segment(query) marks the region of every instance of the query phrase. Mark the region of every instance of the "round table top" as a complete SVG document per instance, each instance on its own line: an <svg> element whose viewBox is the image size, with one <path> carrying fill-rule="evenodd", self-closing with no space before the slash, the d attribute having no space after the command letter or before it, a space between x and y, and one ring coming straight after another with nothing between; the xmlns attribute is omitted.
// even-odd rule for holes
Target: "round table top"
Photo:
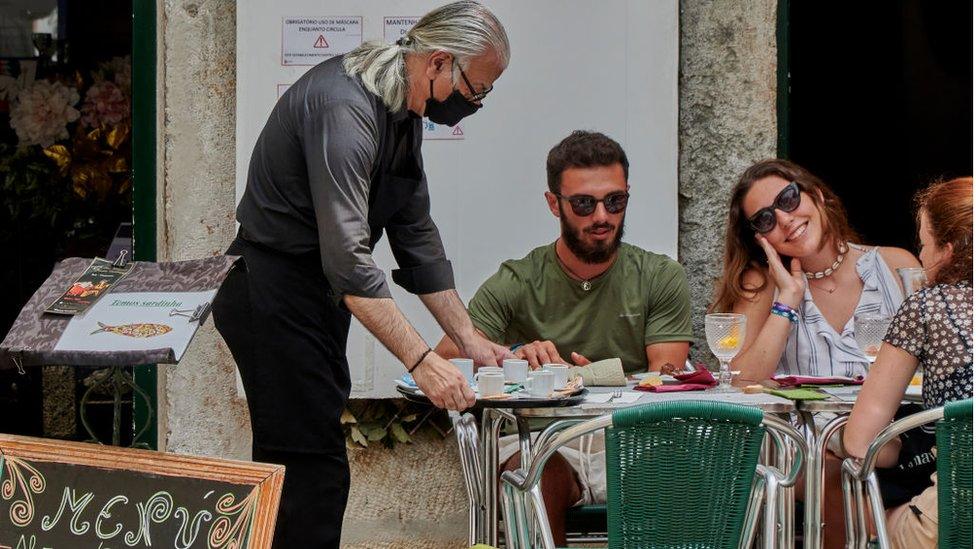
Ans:
<svg viewBox="0 0 976 549"><path fill-rule="evenodd" d="M748 394L737 390L730 392L720 392L713 390L656 393L632 390L633 383L626 388L608 387L588 387L591 396L610 393L620 389L624 395L635 394L641 395L635 401L610 404L584 401L577 406L554 408L523 407L512 411L515 415L526 417L559 418L579 418L594 417L611 413L622 408L658 402L680 400L705 400L727 402L758 407L765 412L774 413L789 413L797 409L794 401L765 393Z"/></svg>
<svg viewBox="0 0 976 549"><path fill-rule="evenodd" d="M514 399L478 399L476 403L472 409L477 410L487 408L512 409L523 409L527 408L538 409L546 409L577 406L583 402L589 391L584 387L578 392L569 396L558 398L535 398L525 397ZM417 389L399 385L395 388L408 400L424 404L431 404L429 398Z"/></svg>

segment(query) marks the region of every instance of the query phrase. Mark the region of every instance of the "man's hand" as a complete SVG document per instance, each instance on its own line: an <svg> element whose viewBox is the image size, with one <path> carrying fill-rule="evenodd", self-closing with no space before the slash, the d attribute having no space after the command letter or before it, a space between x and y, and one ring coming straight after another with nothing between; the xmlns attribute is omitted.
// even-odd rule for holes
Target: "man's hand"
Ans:
<svg viewBox="0 0 976 549"><path fill-rule="evenodd" d="M590 364L592 362L588 358L576 352L571 353L571 357L576 366L585 366Z"/></svg>
<svg viewBox="0 0 976 549"><path fill-rule="evenodd" d="M474 363L479 366L485 365L494 366L500 366L500 362L504 359L509 358L518 358L507 347L494 343L475 331L462 342L460 350L463 355L474 360Z"/></svg>
<svg viewBox="0 0 976 549"><path fill-rule="evenodd" d="M559 355L554 344L550 341L535 341L523 345L517 348L515 352L516 357L528 361L531 369L536 369L547 363L569 364Z"/></svg>
<svg viewBox="0 0 976 549"><path fill-rule="evenodd" d="M461 411L473 406L476 400L475 395L469 386L467 381L458 368L431 351L413 371L413 377L418 387L438 408Z"/></svg>

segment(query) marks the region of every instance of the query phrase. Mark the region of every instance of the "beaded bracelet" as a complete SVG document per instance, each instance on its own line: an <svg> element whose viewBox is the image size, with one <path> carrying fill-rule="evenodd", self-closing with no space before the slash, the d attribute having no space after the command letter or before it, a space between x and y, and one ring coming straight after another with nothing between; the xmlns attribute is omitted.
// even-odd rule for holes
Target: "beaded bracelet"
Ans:
<svg viewBox="0 0 976 549"><path fill-rule="evenodd" d="M798 318L794 314L774 308L771 308L771 314L777 315L783 317L787 319L792 323L798 323Z"/></svg>
<svg viewBox="0 0 976 549"><path fill-rule="evenodd" d="M794 308L790 306L777 301L773 303L772 308L778 310L792 314L798 316L798 311Z"/></svg>

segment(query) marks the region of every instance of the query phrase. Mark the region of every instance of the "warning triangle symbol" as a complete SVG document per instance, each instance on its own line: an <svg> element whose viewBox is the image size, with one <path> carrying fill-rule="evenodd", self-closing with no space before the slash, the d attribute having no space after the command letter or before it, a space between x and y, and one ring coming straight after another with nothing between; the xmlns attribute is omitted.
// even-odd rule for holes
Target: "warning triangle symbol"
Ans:
<svg viewBox="0 0 976 549"><path fill-rule="evenodd" d="M462 127L459 125L453 128L452 135L457 136L464 136Z"/></svg>
<svg viewBox="0 0 976 549"><path fill-rule="evenodd" d="M313 46L315 48L326 48L330 47L324 36L320 34L318 38L315 42Z"/></svg>

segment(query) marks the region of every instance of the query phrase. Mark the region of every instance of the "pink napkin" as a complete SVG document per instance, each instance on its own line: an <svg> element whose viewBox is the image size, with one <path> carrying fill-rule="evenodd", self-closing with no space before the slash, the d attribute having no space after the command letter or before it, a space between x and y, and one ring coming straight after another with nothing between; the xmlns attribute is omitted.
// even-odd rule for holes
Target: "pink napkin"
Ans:
<svg viewBox="0 0 976 549"><path fill-rule="evenodd" d="M660 393L671 392L692 391L705 390L712 387L714 384L710 385L690 383L686 383L684 384L662 385L650 387L635 386L634 389L638 391L643 391Z"/></svg>
<svg viewBox="0 0 976 549"><path fill-rule="evenodd" d="M864 380L864 376L857 376L853 378L838 376L808 376L786 375L782 375L772 378L784 387L803 385L835 385L839 384L850 385L858 385L862 384Z"/></svg>
<svg viewBox="0 0 976 549"><path fill-rule="evenodd" d="M698 364L695 372L677 374L672 377L684 383L678 384L662 385L651 387L646 387L636 386L635 390L651 392L670 392L691 391L704 390L712 387L717 384L714 376L703 365Z"/></svg>

